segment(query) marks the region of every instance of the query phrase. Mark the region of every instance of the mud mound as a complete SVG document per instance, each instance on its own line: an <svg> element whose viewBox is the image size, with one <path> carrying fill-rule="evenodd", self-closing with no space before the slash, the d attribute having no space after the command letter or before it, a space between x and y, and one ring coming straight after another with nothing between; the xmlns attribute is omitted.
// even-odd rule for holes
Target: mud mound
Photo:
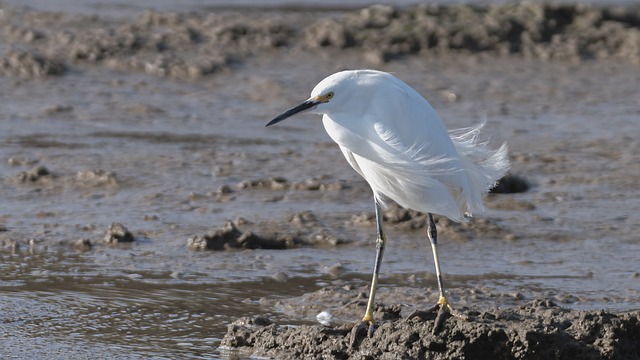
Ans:
<svg viewBox="0 0 640 360"><path fill-rule="evenodd" d="M24 51L12 50L0 58L0 75L18 77L27 79L34 78L39 78L49 76L63 75L66 70L66 65L58 59L50 58L35 51Z"/></svg>
<svg viewBox="0 0 640 360"><path fill-rule="evenodd" d="M600 311L574 311L559 307L549 300L537 299L520 306L500 310L468 311L469 320L450 316L438 334L431 334L436 313L425 312L415 313L398 319L394 308L385 309L393 320L382 320L371 338L361 336L353 337L351 324L338 326L306 325L294 327L276 324L264 317L241 318L230 325L221 345L221 349L235 349L257 356L309 359L327 358L338 359L356 358L361 359L451 359L455 358L478 359L635 359L640 353L640 312L613 314Z"/></svg>
<svg viewBox="0 0 640 360"><path fill-rule="evenodd" d="M465 222L455 222L445 217L435 216L436 227L439 235L449 240L454 239L460 241L472 240L481 236L487 238L497 238L513 240L516 236L507 229L500 225L498 221L482 218L472 218ZM405 209L392 202L388 207L382 209L383 218L386 226L391 226L397 229L408 231L426 229L428 224L428 218L426 214L413 210ZM350 224L372 227L375 226L375 214L372 212L364 212L352 216L350 220Z"/></svg>
<svg viewBox="0 0 640 360"><path fill-rule="evenodd" d="M210 230L206 233L194 235L187 239L187 248L194 250L219 250L242 249L273 249L282 250L305 246L332 247L349 242L335 235L329 228L319 221L311 210L292 214L283 222L264 222L254 223L242 218L235 221L226 221L222 227ZM239 225L244 229L240 230Z"/></svg>
<svg viewBox="0 0 640 360"><path fill-rule="evenodd" d="M258 179L248 180L243 180L234 187L239 190L250 189L285 190L294 190L313 191L317 190L324 191L338 191L349 187L349 185L343 181L339 181L328 179L324 177L312 178L299 182L289 182L285 177L277 177L273 178Z"/></svg>
<svg viewBox="0 0 640 360"><path fill-rule="evenodd" d="M115 20L101 17L40 12L24 9L6 9L0 23L0 34L21 51L11 50L0 56L0 74L29 78L64 74L69 66L96 64L124 71L138 71L165 77L193 79L230 69L233 64L251 56L259 56L275 51L323 51L351 48L361 51L365 60L372 64L379 64L400 56L415 54L442 55L464 53L468 54L517 55L526 57L575 61L590 59L619 59L633 63L640 63L640 10L636 8L610 8L581 5L557 5L526 3L483 7L467 5L433 6L398 9L390 6L374 6L342 15L308 12L282 14L276 11L263 13L201 12L196 13L148 12L138 18Z"/></svg>
<svg viewBox="0 0 640 360"><path fill-rule="evenodd" d="M490 193L495 194L504 194L519 193L523 193L529 190L530 186L527 180L520 176L511 174L507 174L500 179L489 191Z"/></svg>
<svg viewBox="0 0 640 360"><path fill-rule="evenodd" d="M125 243L129 243L135 241L135 238L131 232L123 225L119 223L112 223L109 227L104 237L103 242L107 244Z"/></svg>
<svg viewBox="0 0 640 360"><path fill-rule="evenodd" d="M179 78L196 78L225 69L235 57L240 58L259 51L286 45L293 29L281 20L274 21L270 15L256 16L232 14L189 14L148 12L137 18L122 21L93 16L38 12L27 9L6 9L6 15L0 21L0 33L15 44L22 44L26 49L17 56L11 53L0 60L0 74L42 76L62 73L67 65L51 61L37 54L41 51L55 55L57 59L63 59L69 64L101 64L124 71L140 71L160 76ZM26 65L19 64L26 61Z"/></svg>
<svg viewBox="0 0 640 360"><path fill-rule="evenodd" d="M227 221L222 228L213 230L205 234L192 236L187 241L187 245L190 249L197 250L221 250L237 248L258 249L258 248L267 249L285 249L295 247L303 241L293 236L277 236L279 235L267 236L259 235L249 231L241 232L232 221Z"/></svg>
<svg viewBox="0 0 640 360"><path fill-rule="evenodd" d="M27 171L23 171L14 176L15 183L33 183L45 178L49 178L55 176L45 167L40 165L34 167Z"/></svg>
<svg viewBox="0 0 640 360"><path fill-rule="evenodd" d="M425 51L438 54L453 52L477 53L484 52L506 55L515 54L536 58L572 60L587 59L618 58L636 63L640 62L640 13L638 9L607 8L579 5L553 5L537 3L515 4L484 7L469 5L434 6L400 10L387 6L373 6L351 14L340 20L322 19L305 29L306 42L315 47L362 48L370 60L387 61L393 57Z"/></svg>

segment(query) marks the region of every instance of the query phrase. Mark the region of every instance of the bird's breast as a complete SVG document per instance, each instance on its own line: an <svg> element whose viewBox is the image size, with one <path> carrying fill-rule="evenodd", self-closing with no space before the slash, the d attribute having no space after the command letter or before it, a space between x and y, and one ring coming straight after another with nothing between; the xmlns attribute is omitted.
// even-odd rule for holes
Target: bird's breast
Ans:
<svg viewBox="0 0 640 360"><path fill-rule="evenodd" d="M372 144L370 139L374 138L369 133L374 130L358 119L343 119L338 115L325 115L323 117L323 124L326 131L333 141L339 145L357 154L365 154L370 152Z"/></svg>
<svg viewBox="0 0 640 360"><path fill-rule="evenodd" d="M348 130L343 126L338 123L328 115L324 114L322 120L323 120L323 124L327 133L335 143L341 144L345 142L349 142L350 135L348 134Z"/></svg>

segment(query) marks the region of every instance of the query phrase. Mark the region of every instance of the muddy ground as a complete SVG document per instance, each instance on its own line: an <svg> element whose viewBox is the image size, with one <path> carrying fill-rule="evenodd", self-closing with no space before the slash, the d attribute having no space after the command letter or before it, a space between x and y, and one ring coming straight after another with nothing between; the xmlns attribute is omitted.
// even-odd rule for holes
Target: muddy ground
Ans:
<svg viewBox="0 0 640 360"><path fill-rule="evenodd" d="M267 318L259 316L239 319L230 325L222 344L223 349L239 349L239 355L278 358L320 359L512 359L636 359L640 353L640 345L637 340L640 335L640 313L613 314L602 311L573 311L558 306L550 300L534 300L515 307L504 309L464 310L464 318L450 316L438 333L433 331L436 320L436 311L415 311L403 317L399 315L400 307L379 307L376 316L381 319L375 332L370 336L349 324L339 326L305 325L294 327L276 324Z"/></svg>
<svg viewBox="0 0 640 360"><path fill-rule="evenodd" d="M613 59L640 64L640 15L637 8L531 4L486 7L472 6L426 6L400 10L386 5L374 6L339 16L318 16L312 13L265 15L255 11L248 11L249 15L205 13L163 13L150 11L137 18L116 22L94 17L92 28L88 31L82 27L78 18L62 14L52 17L50 13L26 12L12 8L4 10L2 32L12 46L5 50L0 66L0 73L22 77L36 77L63 74L73 63L104 63L111 68L127 71L136 71L182 79L198 78L227 69L234 63L269 50L302 51L357 48L366 64L380 65L399 56L424 53L431 55L482 53L505 56L516 55L528 58L553 59L568 61Z"/></svg>
<svg viewBox="0 0 640 360"><path fill-rule="evenodd" d="M334 9L206 9L195 12L157 11L131 14L124 10L108 16L49 12L0 4L0 172L0 301L0 339L9 356L36 358L83 358L98 353L114 358L204 358L255 355L323 357L472 357L481 350L498 358L635 358L637 347L640 282L639 154L640 10L636 8L563 5L437 6L399 9L381 6L346 12ZM430 335L432 314L420 313L437 301L437 288L426 238L424 215L391 206L384 215L390 243L382 266L378 318L383 319L373 338L350 341L350 325L362 315L374 253L373 204L367 184L352 171L317 119L309 115L265 130L264 125L275 115L303 100L318 81L337 70L368 67L393 72L428 98L451 129L487 120L486 134L491 144L509 143L512 174L486 200L487 212L464 224L437 218L444 278L454 306L470 314L470 320L449 319L440 335ZM333 317L330 326L317 325L316 315L324 311ZM227 349L249 347L238 353Z"/></svg>

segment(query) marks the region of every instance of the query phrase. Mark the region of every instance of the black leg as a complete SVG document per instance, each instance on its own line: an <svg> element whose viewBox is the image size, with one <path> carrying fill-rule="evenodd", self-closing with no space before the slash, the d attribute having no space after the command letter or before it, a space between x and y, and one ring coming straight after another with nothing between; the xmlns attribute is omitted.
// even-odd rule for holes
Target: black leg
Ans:
<svg viewBox="0 0 640 360"><path fill-rule="evenodd" d="M441 303L442 300L444 300L444 288L437 251L437 232L433 217L431 213L428 213L428 217L429 221L428 225L427 234L431 244L434 260L438 285L440 296L438 303Z"/></svg>

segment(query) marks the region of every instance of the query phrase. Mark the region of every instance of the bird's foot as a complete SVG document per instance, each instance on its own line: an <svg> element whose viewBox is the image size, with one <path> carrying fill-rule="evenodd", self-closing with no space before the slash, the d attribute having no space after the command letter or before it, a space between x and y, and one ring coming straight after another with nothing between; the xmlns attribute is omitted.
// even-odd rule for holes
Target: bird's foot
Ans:
<svg viewBox="0 0 640 360"><path fill-rule="evenodd" d="M373 320L366 317L360 321L353 326L350 336L350 345L352 349L360 337L361 338L366 335L366 337L372 337L375 330L375 324Z"/></svg>
<svg viewBox="0 0 640 360"><path fill-rule="evenodd" d="M444 296L440 296L438 302L429 310L433 312L437 310L437 314L432 332L432 334L437 334L441 330L444 323L448 317L453 316L464 320L468 320L468 316L457 311L453 308Z"/></svg>
<svg viewBox="0 0 640 360"><path fill-rule="evenodd" d="M437 309L437 314L436 318L434 322L434 326L432 330L432 334L437 334L441 330L443 326L447 316L451 311L451 307L450 305L444 296L440 296L438 301L429 311L436 311Z"/></svg>

